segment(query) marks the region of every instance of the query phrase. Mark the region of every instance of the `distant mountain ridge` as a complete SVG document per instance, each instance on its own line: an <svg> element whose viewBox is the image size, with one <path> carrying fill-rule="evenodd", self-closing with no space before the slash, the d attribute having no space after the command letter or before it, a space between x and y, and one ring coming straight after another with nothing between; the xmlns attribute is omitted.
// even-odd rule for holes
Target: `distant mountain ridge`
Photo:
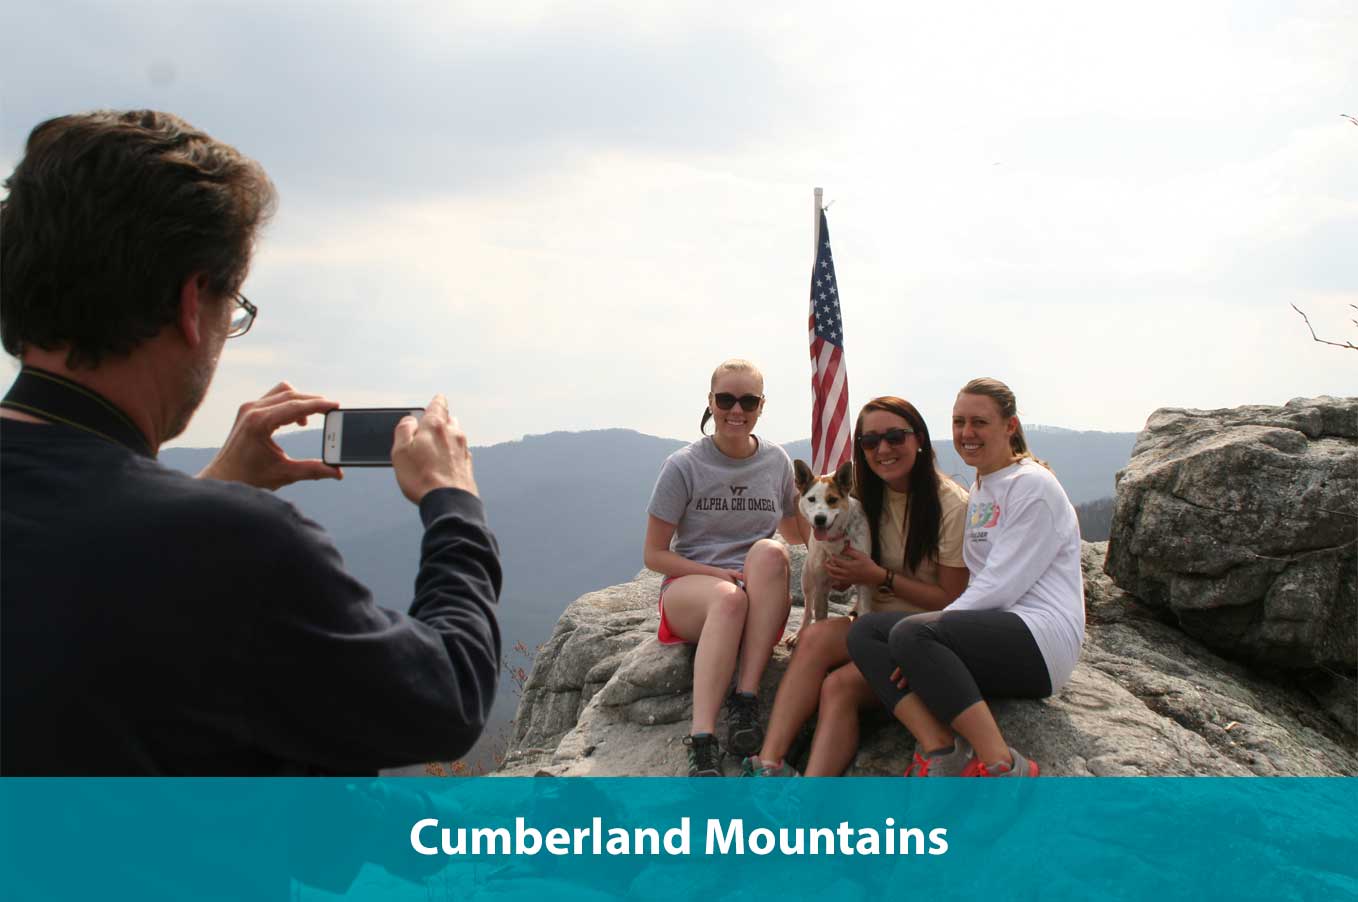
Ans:
<svg viewBox="0 0 1358 902"><path fill-rule="evenodd" d="M1115 474L1127 462L1137 434L1071 430L1064 428L1024 424L1025 435L1034 454L1048 463L1075 505L1113 496ZM953 447L950 432L939 433L931 427L930 437L941 470L965 486L970 486L975 472L963 463ZM783 445L792 457L810 461L810 440L806 439Z"/></svg>
<svg viewBox="0 0 1358 902"><path fill-rule="evenodd" d="M531 649L546 640L565 606L584 593L630 580L641 568L647 502L664 459L687 442L646 435L625 428L576 432L554 432L472 449L475 473L489 522L500 543L505 575L499 617L506 653L520 640ZM422 532L417 510L402 497L388 468L347 468L344 480L298 483L277 492L329 532L351 572L371 589L378 604L404 611L411 601ZM1029 438L1036 453L1049 461L1074 503L1113 495L1113 474L1127 462L1136 434L1032 430ZM280 435L279 444L292 457L318 457L322 443L319 429ZM214 456L215 449L169 449L159 456L166 465L194 474ZM949 435L934 437L941 469L968 485L972 476L953 452ZM516 700L505 680L494 716L504 723L512 718ZM792 457L810 460L809 439L783 445Z"/></svg>

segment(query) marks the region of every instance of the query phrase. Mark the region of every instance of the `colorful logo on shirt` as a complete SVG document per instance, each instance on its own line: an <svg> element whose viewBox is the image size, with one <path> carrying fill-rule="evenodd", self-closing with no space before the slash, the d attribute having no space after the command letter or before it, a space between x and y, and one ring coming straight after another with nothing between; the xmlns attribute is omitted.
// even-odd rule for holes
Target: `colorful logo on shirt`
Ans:
<svg viewBox="0 0 1358 902"><path fill-rule="evenodd" d="M999 505L993 502L975 502L970 506L969 515L969 525L986 529L995 527L999 521L1001 511Z"/></svg>

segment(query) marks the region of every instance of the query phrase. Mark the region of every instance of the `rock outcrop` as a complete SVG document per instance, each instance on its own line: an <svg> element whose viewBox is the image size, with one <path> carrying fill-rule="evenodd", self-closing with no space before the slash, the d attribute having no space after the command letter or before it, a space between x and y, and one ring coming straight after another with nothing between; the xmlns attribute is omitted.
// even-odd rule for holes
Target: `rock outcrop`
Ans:
<svg viewBox="0 0 1358 902"><path fill-rule="evenodd" d="M1007 738L1040 761L1047 775L1358 775L1358 738L1330 719L1307 693L1274 683L1222 658L1116 587L1103 571L1105 546L1086 544L1083 550L1089 633L1079 667L1070 683L1055 698L1039 701L1001 701L993 707ZM684 772L685 756L679 740L687 733L692 675L692 648L656 643L658 575L644 571L631 582L583 596L568 607L538 657L526 687L502 773L513 775L674 775ZM901 771L913 745L902 728L879 711L865 717L862 746L850 775L893 775ZM789 656L780 646L760 688L765 718ZM803 553L793 548L794 571L799 571ZM799 621L801 607L794 607L790 629ZM727 760L728 774L739 763Z"/></svg>
<svg viewBox="0 0 1358 902"><path fill-rule="evenodd" d="M1331 697L1331 713L1355 730L1354 673L1358 663L1358 398L1295 399L1282 407L1257 406L1223 410L1159 409L1136 440L1128 466L1119 474L1106 569L1116 584L1148 605L1170 612L1183 630L1228 658L1291 671Z"/></svg>

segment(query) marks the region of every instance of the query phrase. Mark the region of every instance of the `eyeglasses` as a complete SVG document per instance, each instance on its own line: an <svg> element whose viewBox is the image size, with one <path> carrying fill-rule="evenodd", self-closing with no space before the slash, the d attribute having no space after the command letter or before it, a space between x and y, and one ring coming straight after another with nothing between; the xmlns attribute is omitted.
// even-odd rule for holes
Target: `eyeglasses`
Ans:
<svg viewBox="0 0 1358 902"><path fill-rule="evenodd" d="M227 338L239 337L249 331L258 313L258 307L250 302L244 295L237 293L233 300L237 306L233 311L228 330Z"/></svg>
<svg viewBox="0 0 1358 902"><path fill-rule="evenodd" d="M721 410L730 410L738 403L744 412L752 412L757 409L764 397L748 394L738 397L730 393L723 392L714 395L715 404Z"/></svg>
<svg viewBox="0 0 1358 902"><path fill-rule="evenodd" d="M909 435L914 434L915 430L908 428L891 428L882 433L868 432L862 434L859 438L859 445L866 450L875 450L884 439L890 447L903 445Z"/></svg>

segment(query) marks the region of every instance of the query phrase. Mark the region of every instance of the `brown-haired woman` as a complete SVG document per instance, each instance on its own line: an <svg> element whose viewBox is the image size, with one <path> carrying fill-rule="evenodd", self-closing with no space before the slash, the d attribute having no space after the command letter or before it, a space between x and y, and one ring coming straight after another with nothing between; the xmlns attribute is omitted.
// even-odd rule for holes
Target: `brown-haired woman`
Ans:
<svg viewBox="0 0 1358 902"><path fill-rule="evenodd" d="M1039 766L1007 745L984 698L991 696L1037 698L1051 695L1068 680L1076 664L1085 631L1079 531L1075 513L1058 480L1028 451L1012 390L996 379L975 379L963 386L953 410L953 442L964 462L976 468L976 481L971 488L963 551L971 577L967 589L941 612L904 617L872 613L859 619L848 637L849 652L881 701L914 735L919 745L906 776L1037 776ZM959 735L976 750L973 756L956 740Z"/></svg>
<svg viewBox="0 0 1358 902"><path fill-rule="evenodd" d="M854 491L868 515L872 543L871 556L850 549L826 565L831 577L840 584L865 584L879 587L872 600L872 610L905 613L939 610L959 595L968 584L961 549L967 493L938 470L926 423L912 404L900 398L888 396L868 401L858 416L854 437ZM801 635L787 671L780 683L761 752L745 760L744 773L754 776L795 775L783 759L802 724L816 712L817 725L806 770L806 775L840 775L852 760L859 743L859 709L876 701L872 690L850 658L846 640L852 619L833 618L810 625Z"/></svg>

